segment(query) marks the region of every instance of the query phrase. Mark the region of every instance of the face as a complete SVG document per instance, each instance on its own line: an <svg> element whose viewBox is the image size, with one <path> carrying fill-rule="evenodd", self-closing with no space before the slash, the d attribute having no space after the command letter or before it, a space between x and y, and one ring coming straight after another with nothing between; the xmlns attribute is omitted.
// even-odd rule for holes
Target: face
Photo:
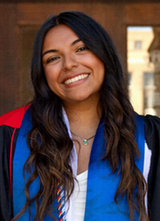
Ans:
<svg viewBox="0 0 160 221"><path fill-rule="evenodd" d="M94 54L88 49L87 49L85 45L79 38L72 29L65 25L59 25L49 30L45 37L42 50L42 60L45 76L49 86L52 91L61 98L63 102L78 102L82 101L95 97L99 96L99 92L104 79L104 73L105 71L103 62Z"/></svg>

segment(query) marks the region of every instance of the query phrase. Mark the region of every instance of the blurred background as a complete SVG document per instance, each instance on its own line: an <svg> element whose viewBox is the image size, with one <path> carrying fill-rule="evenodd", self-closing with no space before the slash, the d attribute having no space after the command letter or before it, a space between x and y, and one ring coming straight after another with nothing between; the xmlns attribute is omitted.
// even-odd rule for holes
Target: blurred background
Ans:
<svg viewBox="0 0 160 221"><path fill-rule="evenodd" d="M129 97L134 108L139 114L151 114L160 116L160 0L71 0L14 0L0 0L0 115L24 105L32 99L32 88L30 80L30 64L34 40L38 30L42 23L50 16L68 10L76 10L84 12L99 22L107 31L110 35L118 50L123 67L128 86Z"/></svg>

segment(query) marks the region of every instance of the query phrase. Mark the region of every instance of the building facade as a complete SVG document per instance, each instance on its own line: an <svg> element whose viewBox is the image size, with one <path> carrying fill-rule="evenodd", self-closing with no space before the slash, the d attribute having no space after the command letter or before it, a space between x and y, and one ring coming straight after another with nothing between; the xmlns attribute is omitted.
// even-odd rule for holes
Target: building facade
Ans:
<svg viewBox="0 0 160 221"><path fill-rule="evenodd" d="M128 27L127 32L127 60L128 66L129 90L130 100L136 112L140 114L156 114L154 107L154 101L155 95L154 97L155 89L154 72L155 68L154 65L150 58L150 53L148 52L149 46L150 46L152 41L153 41L154 35L152 27L147 27L144 26L140 27Z"/></svg>
<svg viewBox="0 0 160 221"><path fill-rule="evenodd" d="M62 11L71 10L79 10L91 16L101 24L109 33L119 52L126 76L126 79L128 77L127 66L127 26L160 26L160 4L159 0L121 0L123 1L115 0L64 0L5 0L0 0L0 115L23 105L32 99L32 91L29 74L33 42L38 29L47 18L53 14L56 14Z"/></svg>

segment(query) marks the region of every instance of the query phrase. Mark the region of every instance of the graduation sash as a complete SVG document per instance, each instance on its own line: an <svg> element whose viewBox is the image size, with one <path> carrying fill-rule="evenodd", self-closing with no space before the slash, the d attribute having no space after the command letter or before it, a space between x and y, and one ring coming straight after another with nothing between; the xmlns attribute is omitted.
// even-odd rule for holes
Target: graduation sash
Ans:
<svg viewBox="0 0 160 221"><path fill-rule="evenodd" d="M105 142L103 137L104 125L102 121L101 121L97 130L93 144L91 152L88 173L87 189L86 204L84 221L95 221L99 220L120 221L129 221L129 214L128 205L125 196L122 200L118 199L119 206L114 202L114 198L120 179L121 175L120 173L117 177L117 173L110 175L111 171L109 164L105 161L99 160L103 153L103 147ZM17 140L13 161L13 211L14 217L22 209L25 204L26 200L24 189L26 183L23 177L23 167L30 154L26 139L28 133L32 126L31 118L30 113L30 109L28 109L25 114L22 123ZM143 118L138 115L136 117L136 128L135 139L139 148L141 157L136 161L136 165L143 174L144 154L144 125ZM39 188L39 177L30 185L29 191L30 193L30 197L32 197L38 192ZM24 214L17 220L22 221L29 221L29 212L27 208ZM58 220L58 208L57 210L58 203L56 198L53 204L53 213ZM34 202L31 206L31 220L33 220L35 215L36 207ZM44 221L48 221L53 220L48 216L44 217ZM30 175L26 173L25 175L26 179ZM139 216L137 213L136 221L138 221ZM66 221L72 221L71 219Z"/></svg>

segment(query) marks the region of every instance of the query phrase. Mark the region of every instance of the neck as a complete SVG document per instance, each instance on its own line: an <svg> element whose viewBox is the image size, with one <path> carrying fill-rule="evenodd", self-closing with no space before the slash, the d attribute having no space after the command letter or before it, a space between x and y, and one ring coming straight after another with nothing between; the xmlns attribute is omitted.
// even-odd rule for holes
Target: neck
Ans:
<svg viewBox="0 0 160 221"><path fill-rule="evenodd" d="M64 104L64 107L67 114L69 120L70 126L71 131L75 133L80 136L85 137L89 137L94 135L98 126L101 116L102 112L101 108L98 105L98 99L95 103L95 99L94 102L81 102L69 104Z"/></svg>

